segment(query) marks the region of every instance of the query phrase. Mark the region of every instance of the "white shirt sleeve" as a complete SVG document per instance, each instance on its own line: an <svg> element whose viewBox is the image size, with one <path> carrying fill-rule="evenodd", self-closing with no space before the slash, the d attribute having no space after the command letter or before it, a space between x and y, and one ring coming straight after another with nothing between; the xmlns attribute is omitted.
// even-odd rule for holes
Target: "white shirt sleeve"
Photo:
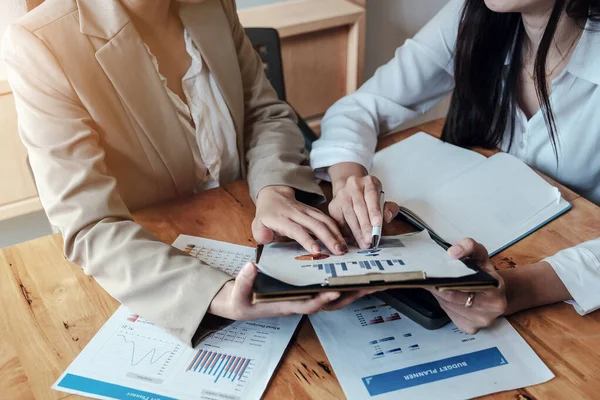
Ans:
<svg viewBox="0 0 600 400"><path fill-rule="evenodd" d="M581 316L592 312L600 308L600 238L579 244L580 245L563 250L552 256L545 259L553 268L571 295L574 300L566 302L573 305L576 310Z"/></svg>
<svg viewBox="0 0 600 400"><path fill-rule="evenodd" d="M390 132L405 122L427 112L454 88L453 69L453 55L462 8L465 0L451 0L421 31L396 50L394 58L377 70L375 74L356 92L339 100L328 110L323 119L321 127L322 131L321 138L314 143L311 155L311 165L319 178L328 179L322 169L341 162L356 162L370 170L378 135Z"/></svg>

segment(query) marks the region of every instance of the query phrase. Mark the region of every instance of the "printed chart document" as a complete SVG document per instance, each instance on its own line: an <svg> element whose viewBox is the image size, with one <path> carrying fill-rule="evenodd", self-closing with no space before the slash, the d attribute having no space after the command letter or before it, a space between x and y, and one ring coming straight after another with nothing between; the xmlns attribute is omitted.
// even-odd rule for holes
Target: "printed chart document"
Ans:
<svg viewBox="0 0 600 400"><path fill-rule="evenodd" d="M455 243L466 237L471 237L483 244L492 255L514 243L571 208L570 204L562 198L558 189L549 184L524 163L512 155L499 153L489 158L475 152L446 143L422 132L376 153L371 173L381 180L388 200L397 202L401 207L401 213L418 226L425 228L448 243Z"/></svg>
<svg viewBox="0 0 600 400"><path fill-rule="evenodd" d="M427 231L395 236L383 237L378 248L362 250L351 246L347 254L337 256L327 251L326 247L322 246L323 252L319 254L309 254L296 242L275 243L265 246L260 259L259 267L262 272L281 281L292 285L301 286L326 283L327 279L333 277L353 276L374 273L424 272L427 278L456 278L470 275L476 272L465 265L462 261L454 259L434 241L430 237Z"/></svg>
<svg viewBox="0 0 600 400"><path fill-rule="evenodd" d="M150 399L155 400L188 399L231 400L244 399L260 399L286 348L302 316L293 316L235 323L208 336L193 350L150 322L121 306L99 331L53 386L55 390L102 399ZM173 245L212 265L232 274L236 274L245 262L255 258L255 249L201 238L180 235Z"/></svg>
<svg viewBox="0 0 600 400"><path fill-rule="evenodd" d="M368 296L339 311L318 313L309 317L347 397L351 400L375 399L380 400L404 398L409 399L463 399L543 383L554 376L522 338L504 318L500 318L494 326L475 335L465 335L452 323L438 330L428 330L415 323L375 297Z"/></svg>

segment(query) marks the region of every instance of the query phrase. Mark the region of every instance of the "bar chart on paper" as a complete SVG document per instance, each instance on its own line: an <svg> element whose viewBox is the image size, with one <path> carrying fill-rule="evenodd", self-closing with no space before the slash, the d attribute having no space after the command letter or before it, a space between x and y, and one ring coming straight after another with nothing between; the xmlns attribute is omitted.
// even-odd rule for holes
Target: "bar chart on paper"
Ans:
<svg viewBox="0 0 600 400"><path fill-rule="evenodd" d="M266 351L272 334L281 328L270 320L256 320L258 321L237 322L206 337L199 348L195 349L194 353L188 356L184 372L177 375L176 379L183 385L199 384L208 389L212 387L214 391L218 390L220 394L234 398L240 398L246 392L248 385L252 384L254 372L257 366L261 364L262 352Z"/></svg>
<svg viewBox="0 0 600 400"><path fill-rule="evenodd" d="M205 348L198 350L187 367L186 372L201 374L212 379L215 384L220 381L241 382L245 374L249 376L252 369L253 363L251 358L240 356L226 352L216 351Z"/></svg>
<svg viewBox="0 0 600 400"><path fill-rule="evenodd" d="M359 261L352 261L332 263L323 263L302 265L301 268L314 268L320 271L325 271L329 277L334 277L338 276L338 271L348 271L349 269L358 267L363 270L373 270L373 272L381 271L385 271L389 268L395 266L401 266L405 265L404 261L400 259L393 259L391 260L381 260Z"/></svg>
<svg viewBox="0 0 600 400"><path fill-rule="evenodd" d="M396 321L401 319L400 315L394 308L384 303L375 305L371 305L364 307L354 309L356 320L360 326L366 326L385 323L386 322Z"/></svg>

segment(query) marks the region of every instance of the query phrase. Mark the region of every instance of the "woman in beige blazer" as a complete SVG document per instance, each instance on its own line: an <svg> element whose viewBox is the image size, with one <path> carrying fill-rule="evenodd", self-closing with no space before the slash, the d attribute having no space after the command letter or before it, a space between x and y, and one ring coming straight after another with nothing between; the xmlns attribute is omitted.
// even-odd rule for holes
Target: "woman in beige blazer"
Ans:
<svg viewBox="0 0 600 400"><path fill-rule="evenodd" d="M234 282L230 276L157 240L133 221L130 212L152 204L246 177L258 211L252 228L257 241L269 242L278 234L294 238L310 251L320 250L311 233L323 241L331 251L341 255L347 246L331 218L295 200L296 191L323 196L305 160L303 140L290 107L277 99L264 74L262 63L250 44L237 17L234 0L48 0L6 31L3 52L17 105L21 137L28 150L40 197L50 221L62 231L66 257L80 266L118 300L191 345L207 331L215 318L204 317L207 313L229 319L248 319L339 308L363 293L354 293L339 299L340 293L326 293L312 300L251 306L250 293L257 268L247 264Z"/></svg>

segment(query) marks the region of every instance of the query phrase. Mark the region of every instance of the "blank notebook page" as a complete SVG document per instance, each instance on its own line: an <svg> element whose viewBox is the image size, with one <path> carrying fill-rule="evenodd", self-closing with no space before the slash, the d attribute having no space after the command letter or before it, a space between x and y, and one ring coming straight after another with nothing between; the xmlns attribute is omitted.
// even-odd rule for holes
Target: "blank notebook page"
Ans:
<svg viewBox="0 0 600 400"><path fill-rule="evenodd" d="M525 164L514 157L504 153L500 153L491 157L473 169L466 171L449 182L432 189L419 199L415 199L403 205L414 212L433 228L438 234L450 243L454 243L465 237L471 237L480 242L491 252L514 240L514 236L527 221L533 221L534 217L551 205L558 205L561 199L559 190L550 185ZM527 229L535 227L537 223Z"/></svg>
<svg viewBox="0 0 600 400"><path fill-rule="evenodd" d="M396 202L412 211L446 241L454 243L465 237L471 237L485 245L490 253L494 253L569 208L568 203L561 199L559 191L545 181L523 162L506 153L499 153L489 158L472 151L448 144L425 133L418 133L405 140L376 153L372 173L382 181L387 200Z"/></svg>
<svg viewBox="0 0 600 400"><path fill-rule="evenodd" d="M426 133L420 132L394 145L380 151L375 154L373 166L371 174L381 179L387 200L394 201L400 204L412 198L420 197L432 188L437 187L487 159L483 155L443 142Z"/></svg>

